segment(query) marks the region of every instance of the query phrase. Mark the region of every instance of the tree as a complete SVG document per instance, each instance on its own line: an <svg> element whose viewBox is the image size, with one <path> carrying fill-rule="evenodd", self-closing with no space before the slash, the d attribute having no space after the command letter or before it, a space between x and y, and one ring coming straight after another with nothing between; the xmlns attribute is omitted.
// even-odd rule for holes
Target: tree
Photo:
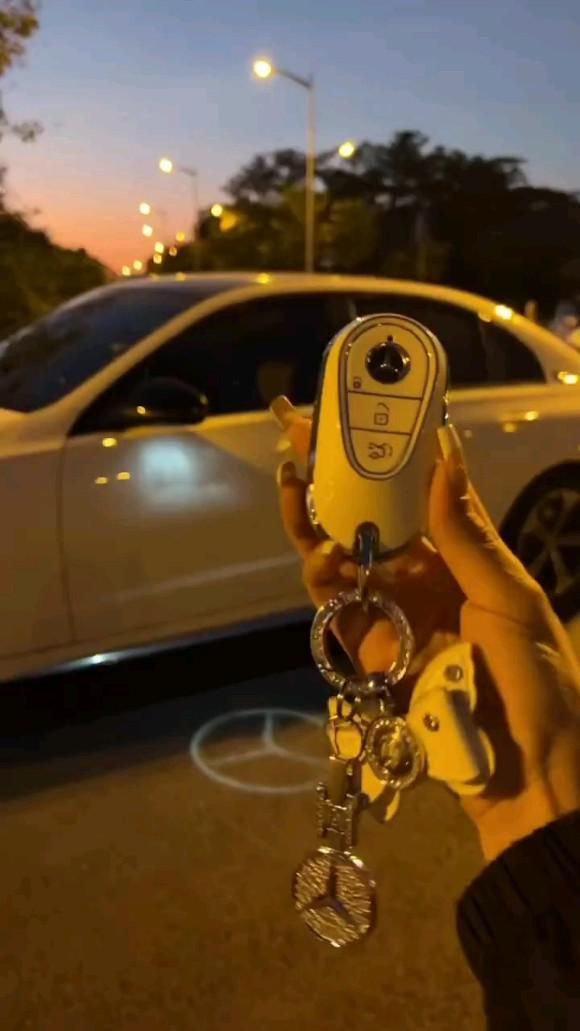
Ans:
<svg viewBox="0 0 580 1031"><path fill-rule="evenodd" d="M36 0L0 0L0 78L23 56L27 42L38 29L37 5ZM0 140L7 131L16 134L25 142L32 140L40 130L38 122L11 123L6 115L0 92Z"/></svg>
<svg viewBox="0 0 580 1031"><path fill-rule="evenodd" d="M530 295L550 305L562 290L580 291L580 201L575 194L535 188L527 182L524 160L510 155L488 157L434 145L419 131L403 130L384 143L362 142L349 162L340 161L335 150L319 154L316 163L316 267L327 270L388 275L442 282L503 298L523 307ZM203 230L202 267L209 269L290 269L302 267L304 224L304 153L288 149L256 156L225 184L231 198L226 220L206 219ZM179 261L191 268L191 251L179 256Z"/></svg>
<svg viewBox="0 0 580 1031"><path fill-rule="evenodd" d="M44 232L32 229L20 215L6 212L0 215L0 335L4 337L24 324L41 316L63 301L77 294L104 284L110 277L106 269L83 250L72 250L55 245Z"/></svg>

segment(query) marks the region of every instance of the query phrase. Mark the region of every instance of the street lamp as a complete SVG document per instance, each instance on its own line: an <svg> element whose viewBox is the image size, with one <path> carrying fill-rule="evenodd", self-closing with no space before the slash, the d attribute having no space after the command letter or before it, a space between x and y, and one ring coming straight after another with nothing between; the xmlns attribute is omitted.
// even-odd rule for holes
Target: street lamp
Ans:
<svg viewBox="0 0 580 1031"><path fill-rule="evenodd" d="M180 172L190 178L192 183L193 217L192 239L195 243L197 236L197 230L199 214L199 178L197 169L185 166L177 165L168 157L162 157L159 162L159 167L160 171L166 174L171 174L175 171Z"/></svg>
<svg viewBox="0 0 580 1031"><path fill-rule="evenodd" d="M141 272L143 269L143 263L141 260L137 259L133 262L133 270L136 272Z"/></svg>
<svg viewBox="0 0 580 1031"><path fill-rule="evenodd" d="M150 204L146 202L141 202L138 209L141 215L147 216L151 214L152 209Z"/></svg>
<svg viewBox="0 0 580 1031"><path fill-rule="evenodd" d="M153 234L153 227L149 224L144 224L142 227L142 234L146 237L151 237Z"/></svg>
<svg viewBox="0 0 580 1031"><path fill-rule="evenodd" d="M276 66L271 60L262 57L254 60L253 65L254 76L260 80L266 80L275 76L283 77L306 89L308 97L307 112L307 136L306 159L305 192L305 271L309 272L313 271L314 263L315 203L314 183L315 179L315 103L314 80L312 75L305 78L285 69Z"/></svg>
<svg viewBox="0 0 580 1031"><path fill-rule="evenodd" d="M210 212L213 217L217 219L223 215L224 209L222 204L218 203L214 203L210 208Z"/></svg>
<svg viewBox="0 0 580 1031"><path fill-rule="evenodd" d="M338 153L340 157L347 160L353 157L356 151L356 147L355 143L351 140L346 140L340 144L338 148Z"/></svg>
<svg viewBox="0 0 580 1031"><path fill-rule="evenodd" d="M163 254L165 250L165 246L164 245L161 241L157 241L154 246L154 249L155 253L159 254Z"/></svg>
<svg viewBox="0 0 580 1031"><path fill-rule="evenodd" d="M122 275L126 277L131 276L131 267L127 265L123 265L121 270L122 274Z"/></svg>

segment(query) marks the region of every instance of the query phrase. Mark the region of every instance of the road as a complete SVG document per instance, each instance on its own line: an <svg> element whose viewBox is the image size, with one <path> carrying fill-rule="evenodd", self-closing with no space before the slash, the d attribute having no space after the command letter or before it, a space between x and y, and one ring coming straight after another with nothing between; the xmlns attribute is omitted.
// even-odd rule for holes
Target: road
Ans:
<svg viewBox="0 0 580 1031"><path fill-rule="evenodd" d="M312 785L321 772L325 741L320 726L326 689L310 667L281 673L259 667L263 648L251 642L245 648L187 652L75 678L22 686L3 698L0 857L0 1010L2 1031L255 1031L375 1031L379 1027L410 1031L482 1028L479 993L462 959L454 932L454 901L481 865L474 835L451 797L432 784L408 793L395 822L385 829L366 817L359 850L378 882L379 920L377 931L364 944L338 953L311 937L293 910L288 890L293 869L315 841ZM286 634L286 652L305 664L304 631L300 628ZM192 686L201 664L207 689L196 694ZM229 683L219 685L219 651ZM246 680L242 671L258 667L261 675Z"/></svg>

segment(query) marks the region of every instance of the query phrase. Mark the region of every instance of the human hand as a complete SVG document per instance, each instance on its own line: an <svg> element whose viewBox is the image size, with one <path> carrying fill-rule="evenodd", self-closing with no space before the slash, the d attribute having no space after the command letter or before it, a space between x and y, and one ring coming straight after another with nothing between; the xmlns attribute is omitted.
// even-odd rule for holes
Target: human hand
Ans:
<svg viewBox="0 0 580 1031"><path fill-rule="evenodd" d="M440 430L442 457L437 463L431 486L428 517L429 538L412 545L404 556L385 563L372 574L371 587L381 587L404 609L416 636L417 652L410 674L418 674L429 659L459 636L473 645L477 672L478 698L477 721L490 738L496 755L496 770L483 795L462 798L463 807L477 827L485 857L490 861L512 843L563 814L580 808L580 670L568 637L541 589L502 541L468 479L459 438L450 426ZM309 524L305 506L305 487L292 463L285 462L279 469L280 503L285 530L304 562L303 579L316 606L356 583L356 565L330 540L322 543ZM367 673L387 669L395 657L399 641L388 619L354 607L340 613L335 631L354 663ZM307 459L311 422L299 416L289 403L279 398L272 407L300 461ZM398 688L398 701L405 706L411 687L407 677Z"/></svg>

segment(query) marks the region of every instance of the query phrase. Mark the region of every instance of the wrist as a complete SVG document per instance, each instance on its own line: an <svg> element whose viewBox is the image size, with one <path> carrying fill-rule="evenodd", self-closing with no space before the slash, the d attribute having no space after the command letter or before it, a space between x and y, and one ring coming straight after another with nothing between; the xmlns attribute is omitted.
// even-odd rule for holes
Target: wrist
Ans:
<svg viewBox="0 0 580 1031"><path fill-rule="evenodd" d="M568 776L560 783L555 785L552 779L542 779L533 783L514 800L507 799L490 804L475 820L484 857L487 863L491 862L512 845L563 816L580 810L580 778L572 779Z"/></svg>

